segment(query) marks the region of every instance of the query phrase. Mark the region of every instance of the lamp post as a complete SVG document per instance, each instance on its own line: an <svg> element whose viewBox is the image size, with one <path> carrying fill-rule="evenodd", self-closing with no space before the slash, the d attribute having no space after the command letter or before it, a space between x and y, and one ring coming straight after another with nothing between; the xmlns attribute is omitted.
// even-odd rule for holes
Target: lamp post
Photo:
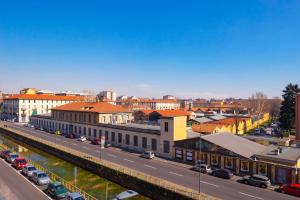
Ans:
<svg viewBox="0 0 300 200"><path fill-rule="evenodd" d="M201 175L200 170L201 156L201 138L202 134L200 132L199 135L199 163L196 164L199 164L199 174L198 172L199 178L199 186L198 191L199 189L199 195L200 193L200 189L201 191L200 186L200 182L201 180L200 175Z"/></svg>

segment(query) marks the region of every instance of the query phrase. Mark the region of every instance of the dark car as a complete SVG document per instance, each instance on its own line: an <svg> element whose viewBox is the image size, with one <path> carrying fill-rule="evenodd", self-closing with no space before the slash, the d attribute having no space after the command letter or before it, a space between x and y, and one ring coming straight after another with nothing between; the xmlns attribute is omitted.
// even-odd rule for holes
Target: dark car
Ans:
<svg viewBox="0 0 300 200"><path fill-rule="evenodd" d="M46 191L49 195L55 199L62 199L66 197L68 193L68 190L59 182L53 182L49 184L46 190Z"/></svg>
<svg viewBox="0 0 300 200"><path fill-rule="evenodd" d="M6 159L9 154L12 153L10 150L4 150L5 151L2 151L0 156L2 157L0 158Z"/></svg>
<svg viewBox="0 0 300 200"><path fill-rule="evenodd" d="M212 171L211 175L214 176L226 179L230 179L234 176L233 175L232 171L231 171L227 169L217 169L213 171Z"/></svg>
<svg viewBox="0 0 300 200"><path fill-rule="evenodd" d="M93 139L91 142L91 144L98 145L102 144L101 143L101 140L99 139Z"/></svg>
<svg viewBox="0 0 300 200"><path fill-rule="evenodd" d="M243 177L241 181L243 183L259 187L266 188L270 186L271 185L270 180L268 177L260 175L255 174L255 175L248 176L250 175L248 175Z"/></svg>
<svg viewBox="0 0 300 200"><path fill-rule="evenodd" d="M300 184L285 184L283 185L279 188L279 192L292 195L296 196L300 196Z"/></svg>
<svg viewBox="0 0 300 200"><path fill-rule="evenodd" d="M66 138L74 139L75 138L75 134L71 133L70 133L66 135Z"/></svg>

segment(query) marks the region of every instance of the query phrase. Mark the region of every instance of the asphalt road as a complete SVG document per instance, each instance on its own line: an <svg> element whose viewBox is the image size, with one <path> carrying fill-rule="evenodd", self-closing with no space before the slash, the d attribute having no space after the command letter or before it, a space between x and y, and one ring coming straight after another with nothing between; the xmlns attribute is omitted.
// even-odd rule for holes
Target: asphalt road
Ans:
<svg viewBox="0 0 300 200"><path fill-rule="evenodd" d="M41 190L33 184L22 175L16 170L3 160L1 158L0 163L0 199L7 200L32 200L36 199L43 200L47 200L51 199Z"/></svg>
<svg viewBox="0 0 300 200"><path fill-rule="evenodd" d="M115 148L107 148L101 150L101 158L105 160L134 169L159 178L173 182L180 185L198 190L199 186L199 174L187 168L176 165L171 162L163 162L159 159L148 160L140 157L135 153L131 153ZM200 179L200 191L207 194L227 200L235 200L239 199L252 200L290 200L297 199L299 198L283 194L267 189L263 189L242 184L232 180L226 180L215 177L209 175L201 174ZM14 124L6 122L9 127L31 134L50 141L56 142L63 145L86 153L95 156L100 156L100 147L89 143L90 142L81 142L76 140L54 135L43 131L35 130L25 127L15 123Z"/></svg>

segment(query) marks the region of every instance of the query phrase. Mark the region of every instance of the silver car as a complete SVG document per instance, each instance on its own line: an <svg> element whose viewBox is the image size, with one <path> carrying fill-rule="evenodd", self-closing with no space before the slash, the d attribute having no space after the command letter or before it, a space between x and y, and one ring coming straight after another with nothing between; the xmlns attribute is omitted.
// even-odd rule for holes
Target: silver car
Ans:
<svg viewBox="0 0 300 200"><path fill-rule="evenodd" d="M33 166L34 165L28 164L24 167L23 168L21 172L21 173L27 177L30 177L28 178L32 177L33 172L38 170Z"/></svg>
<svg viewBox="0 0 300 200"><path fill-rule="evenodd" d="M34 183L38 185L45 185L50 183L50 179L47 175L47 174L41 171L34 171L31 178Z"/></svg>
<svg viewBox="0 0 300 200"><path fill-rule="evenodd" d="M19 157L19 155L15 153L11 153L7 156L6 160L7 162L12 163L13 163L15 159Z"/></svg>
<svg viewBox="0 0 300 200"><path fill-rule="evenodd" d="M191 170L197 171L203 173L211 174L212 173L212 169L206 164L197 164L191 168L193 169Z"/></svg>

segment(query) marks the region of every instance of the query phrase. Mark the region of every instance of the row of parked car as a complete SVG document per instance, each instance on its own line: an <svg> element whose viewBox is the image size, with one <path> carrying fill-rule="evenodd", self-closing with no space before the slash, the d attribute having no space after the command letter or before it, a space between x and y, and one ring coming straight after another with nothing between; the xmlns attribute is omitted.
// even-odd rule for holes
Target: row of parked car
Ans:
<svg viewBox="0 0 300 200"><path fill-rule="evenodd" d="M41 186L42 185L47 185L47 187L45 191L48 195L54 199L62 199L66 198L68 200L84 200L84 198L80 193L76 192L71 193L59 182L56 181L52 182L46 173L36 169L32 164L27 163L27 161L25 158L19 157L19 155L10 151L11 150L5 150L1 152L0 156L9 163L17 170L21 172L21 174L22 174L30 180L37 185Z"/></svg>
<svg viewBox="0 0 300 200"><path fill-rule="evenodd" d="M227 169L213 169L209 166L199 161L196 162L196 163L191 169L199 172L209 174L213 176L222 178L226 179L230 179L233 177L233 173L231 170ZM247 175L241 178L238 182L254 186L263 188L267 188L271 186L271 183L269 178L265 176L256 174L252 174L254 175ZM283 184L276 190L279 192L288 194L296 196L300 196L300 184Z"/></svg>

